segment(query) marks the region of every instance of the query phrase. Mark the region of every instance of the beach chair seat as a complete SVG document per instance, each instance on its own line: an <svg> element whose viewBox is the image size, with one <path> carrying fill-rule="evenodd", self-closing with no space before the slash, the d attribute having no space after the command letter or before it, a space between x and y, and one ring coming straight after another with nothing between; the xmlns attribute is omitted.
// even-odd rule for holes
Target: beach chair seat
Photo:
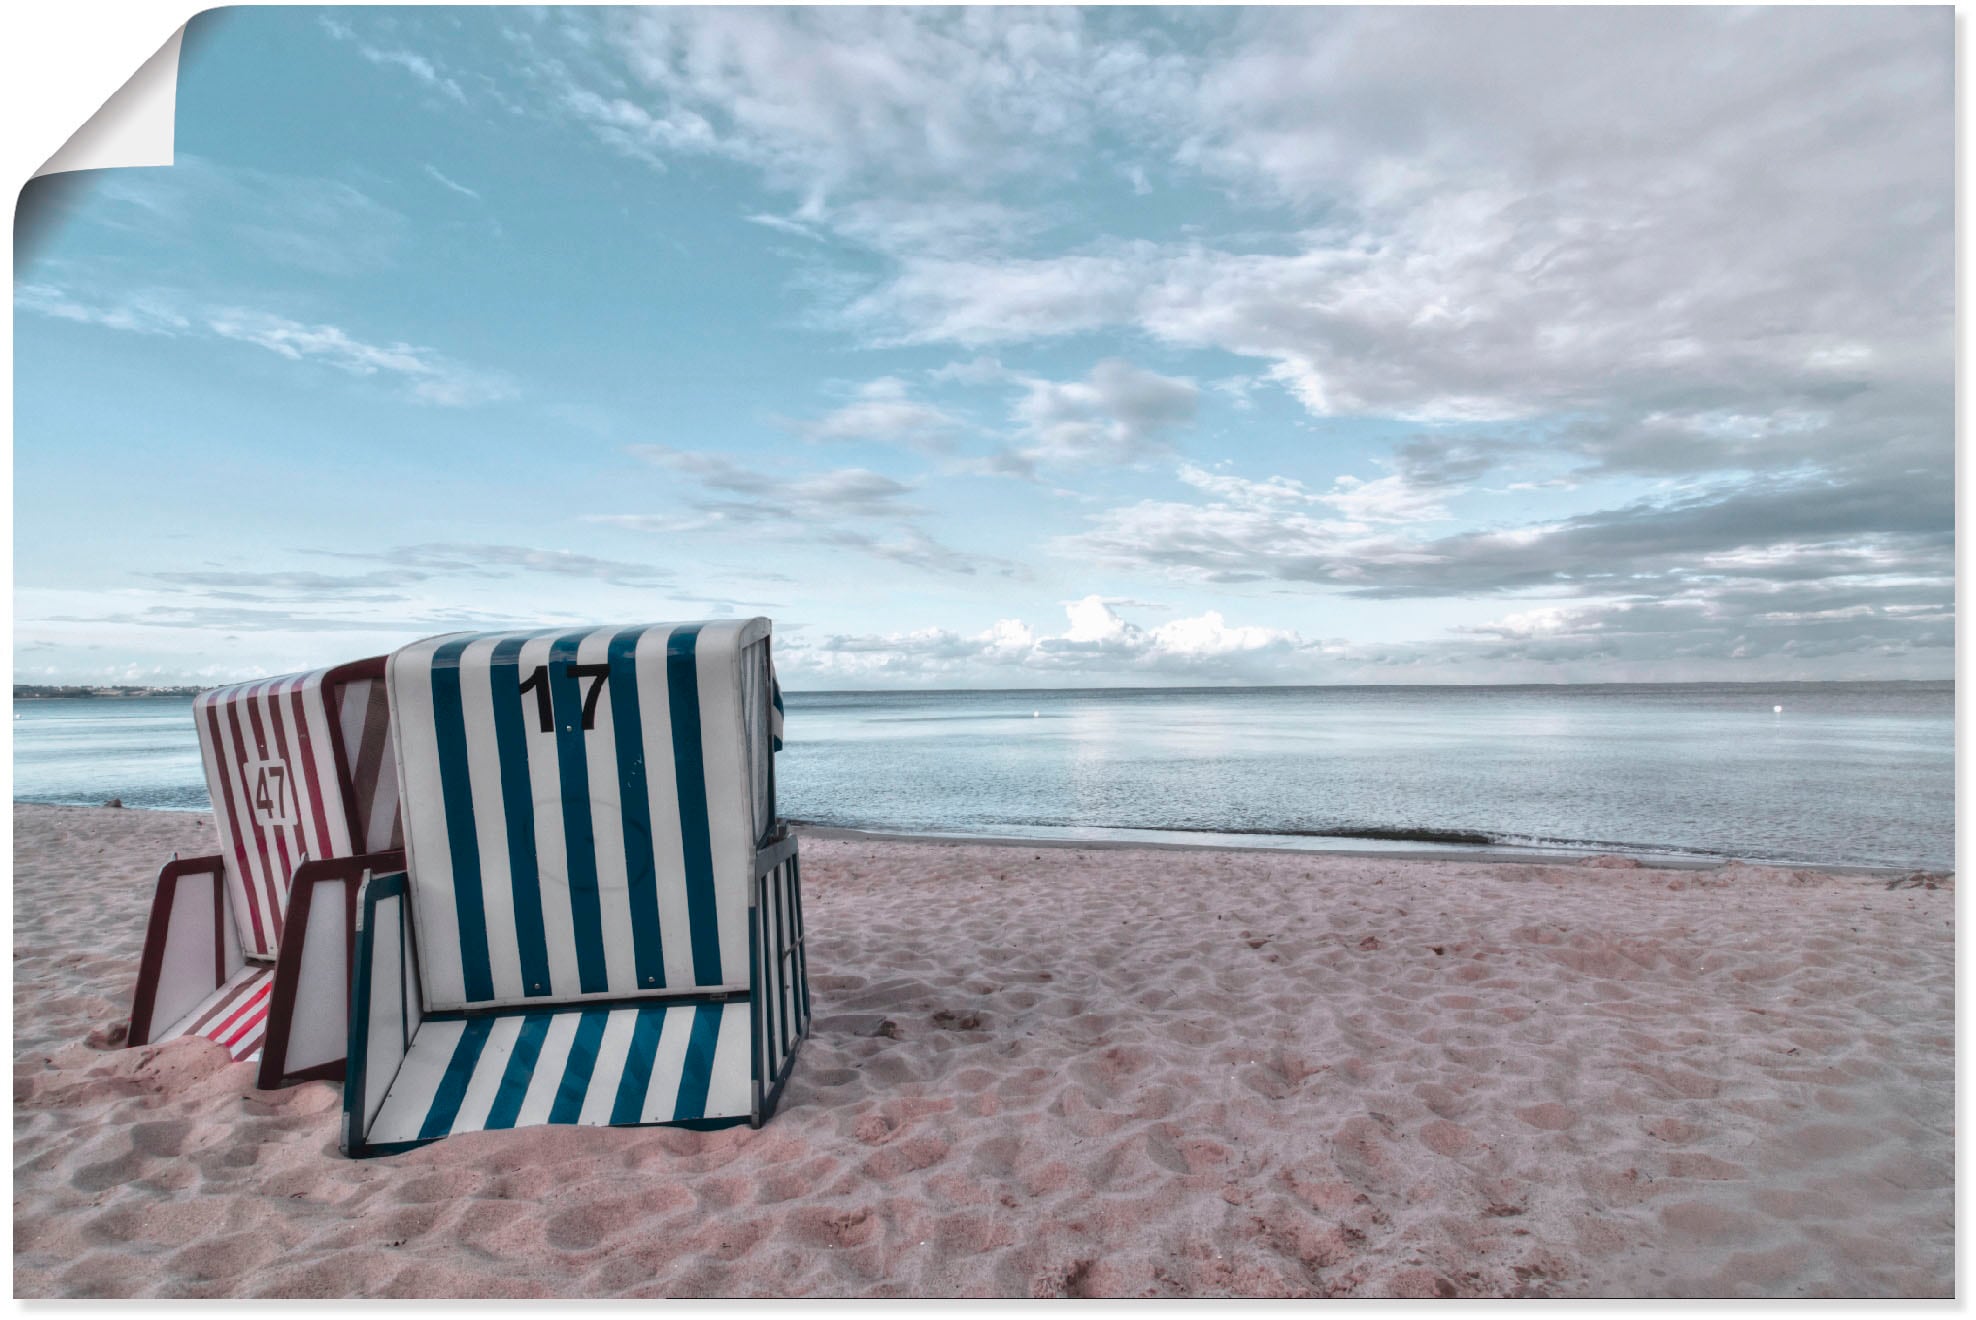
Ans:
<svg viewBox="0 0 1976 1320"><path fill-rule="evenodd" d="M365 882L357 923L342 1149L354 1156L383 1155L463 1132L548 1124L721 1126L764 1122L773 1110L810 1022L796 842L775 817L773 757L781 725L766 619L440 637L394 652L387 667L405 823L405 871Z"/></svg>
<svg viewBox="0 0 1976 1320"><path fill-rule="evenodd" d="M389 722L381 658L210 690L195 698L193 710L220 851L170 863L159 873L125 1041L135 1047L193 1034L215 1039L238 1060L260 1061L259 1084L268 1088L308 1077L340 1077L347 1032L348 947L358 888L370 867L402 868L395 764L389 754ZM284 933L297 918L328 927L313 944L313 964L284 966ZM333 903L320 895L341 890Z"/></svg>

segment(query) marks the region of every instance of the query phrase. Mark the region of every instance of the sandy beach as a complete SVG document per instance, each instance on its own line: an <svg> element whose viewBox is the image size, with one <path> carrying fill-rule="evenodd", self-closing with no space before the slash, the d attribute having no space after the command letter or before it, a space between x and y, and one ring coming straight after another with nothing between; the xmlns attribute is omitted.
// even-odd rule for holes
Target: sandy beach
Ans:
<svg viewBox="0 0 1976 1320"><path fill-rule="evenodd" d="M15 807L15 1291L18 1296L1814 1296L1949 1297L1953 1291L1953 887L1735 865L1705 872L1575 864L807 839L802 852L816 1024L776 1117L761 1131L548 1128L467 1135L393 1158L349 1162L336 1152L340 1087L318 1082L266 1094L209 1042L117 1049L156 868L173 851L209 851L205 816L102 809Z"/></svg>

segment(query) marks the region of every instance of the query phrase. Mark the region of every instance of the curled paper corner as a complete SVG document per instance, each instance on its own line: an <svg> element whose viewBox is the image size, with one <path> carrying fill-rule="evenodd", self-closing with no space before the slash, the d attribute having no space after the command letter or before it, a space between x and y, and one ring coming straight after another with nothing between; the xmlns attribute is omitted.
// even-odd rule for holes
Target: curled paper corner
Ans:
<svg viewBox="0 0 1976 1320"><path fill-rule="evenodd" d="M176 96L180 54L185 28L182 24L148 60L34 173L34 178L70 171L109 168L171 166L174 162Z"/></svg>

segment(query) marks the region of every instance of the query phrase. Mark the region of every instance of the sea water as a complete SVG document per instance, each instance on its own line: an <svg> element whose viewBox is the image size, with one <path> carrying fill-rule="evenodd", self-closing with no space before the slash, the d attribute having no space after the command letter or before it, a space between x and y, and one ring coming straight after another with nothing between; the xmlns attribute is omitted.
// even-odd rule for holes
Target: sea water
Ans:
<svg viewBox="0 0 1976 1320"><path fill-rule="evenodd" d="M884 831L1074 839L1128 839L1328 848L1611 850L1767 860L1947 868L1953 860L1954 685L1947 683L1233 688L877 693L787 692L786 750L777 760L779 811L801 822ZM188 699L30 700L16 703L16 799L196 810L207 806Z"/></svg>

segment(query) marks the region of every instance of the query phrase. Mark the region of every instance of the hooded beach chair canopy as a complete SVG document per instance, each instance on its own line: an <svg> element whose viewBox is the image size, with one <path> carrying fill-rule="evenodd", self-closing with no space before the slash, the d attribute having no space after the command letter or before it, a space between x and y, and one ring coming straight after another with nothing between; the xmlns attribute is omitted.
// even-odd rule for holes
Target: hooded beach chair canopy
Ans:
<svg viewBox="0 0 1976 1320"><path fill-rule="evenodd" d="M372 878L363 895L354 986L344 1144L351 1154L383 1153L463 1131L558 1122L602 1124L762 1122L772 1107L808 1021L795 845L776 818L773 761L781 724L766 619L440 636L391 655L386 672L405 827L405 874Z"/></svg>
<svg viewBox="0 0 1976 1320"><path fill-rule="evenodd" d="M238 1060L260 1058L270 1021L287 1017L275 1004L276 967L298 879L340 868L332 864L372 853L392 860L401 832L382 656L344 665L211 689L194 698L192 712L214 816L217 852L200 858L174 859L161 873L140 966L127 1041L134 1046L192 1034L214 1038ZM315 1065L341 1064L346 1000L325 990L320 1006L330 1017L303 1029L322 1039ZM284 1069L263 1067L264 1085L285 1077ZM326 933L316 944L325 950L334 938Z"/></svg>

